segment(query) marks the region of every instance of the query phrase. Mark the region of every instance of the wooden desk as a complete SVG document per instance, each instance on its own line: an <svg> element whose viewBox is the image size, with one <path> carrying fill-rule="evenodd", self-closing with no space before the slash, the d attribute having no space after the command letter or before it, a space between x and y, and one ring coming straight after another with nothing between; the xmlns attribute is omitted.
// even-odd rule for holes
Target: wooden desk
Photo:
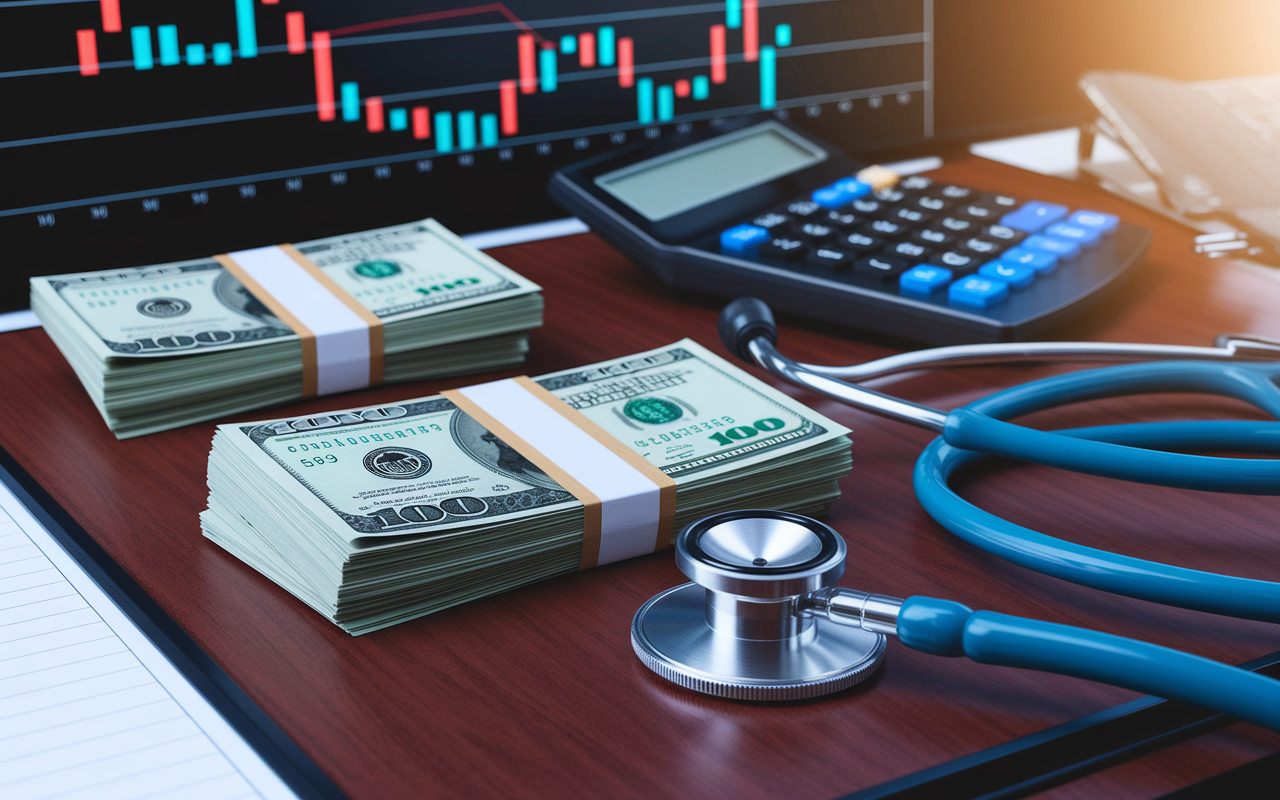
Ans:
<svg viewBox="0 0 1280 800"><path fill-rule="evenodd" d="M666 552L556 579L358 638L350 637L201 536L196 514L205 506L205 472L212 422L120 443L108 432L67 364L40 329L0 337L0 441L352 798L516 796L760 798L832 798L1131 699L1132 693L1082 681L923 655L893 642L878 677L828 700L764 707L707 699L666 684L640 665L628 644L631 616L650 595L685 580ZM786 389L853 430L855 465L829 518L851 546L845 585L897 596L924 594L960 600L971 606L1088 626L1238 663L1280 649L1276 627L1152 605L1076 587L1001 562L953 538L920 510L910 490L911 466L930 434ZM1228 496L1145 487L1027 467L994 466L964 479L964 493L998 514L1088 544L1193 567L1275 579L1280 547L1274 536L1280 498ZM1280 284L1238 265L1203 260L1188 252L1188 231L1093 191L975 158L947 165L937 176L970 185L1114 212L1157 231L1147 265L1128 288L1056 337L1207 345L1217 332L1241 330L1280 338ZM546 287L547 326L535 334L526 373L535 375L656 347L687 336L723 353L715 332L719 301L669 291L591 234L495 250L493 255ZM1280 749L1280 736L1241 724L1052 791L1050 797L1151 797ZM1058 427L1161 418L1257 415L1240 403L1179 396L1101 402L1037 415L1032 423ZM931 373L893 382L893 392L946 409L1051 369L993 366ZM843 364L893 353L893 343L866 344L848 333L784 320L781 345L794 358ZM245 420L425 395L478 380L462 378L393 386L238 416Z"/></svg>

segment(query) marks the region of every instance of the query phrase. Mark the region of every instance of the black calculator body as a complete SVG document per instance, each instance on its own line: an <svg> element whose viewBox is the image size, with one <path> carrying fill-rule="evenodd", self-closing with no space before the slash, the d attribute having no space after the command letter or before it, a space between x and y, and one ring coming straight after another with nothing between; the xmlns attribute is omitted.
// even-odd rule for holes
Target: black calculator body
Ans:
<svg viewBox="0 0 1280 800"><path fill-rule="evenodd" d="M853 178L864 166L805 132L776 120L755 118L603 155L558 171L550 181L550 196L618 249L670 285L726 297L757 296L775 308L872 332L934 344L1029 340L1100 299L1144 256L1151 232L1105 214L910 176L890 188L874 191Z"/></svg>

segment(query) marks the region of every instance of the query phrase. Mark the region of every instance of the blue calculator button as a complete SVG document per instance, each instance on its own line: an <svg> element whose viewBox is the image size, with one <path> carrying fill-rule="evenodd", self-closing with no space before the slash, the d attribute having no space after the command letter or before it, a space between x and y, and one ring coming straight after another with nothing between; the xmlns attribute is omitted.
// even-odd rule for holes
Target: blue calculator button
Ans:
<svg viewBox="0 0 1280 800"><path fill-rule="evenodd" d="M1038 233L1050 224L1060 221L1067 216L1069 209L1065 206L1037 201L1029 201L1020 208L1005 215L1001 218L1001 225L1030 233Z"/></svg>
<svg viewBox="0 0 1280 800"><path fill-rule="evenodd" d="M849 202L864 197L872 192L872 186L856 178L847 178L836 182L834 186L841 189L849 194L850 198Z"/></svg>
<svg viewBox="0 0 1280 800"><path fill-rule="evenodd" d="M1102 233L1095 228L1071 224L1064 222L1057 222L1045 229L1045 234L1052 236L1077 242L1084 248L1093 248L1102 237Z"/></svg>
<svg viewBox="0 0 1280 800"><path fill-rule="evenodd" d="M1100 212L1085 210L1080 210L1071 215L1067 221L1069 224L1098 230L1103 235L1110 235L1118 228L1119 220L1117 216Z"/></svg>
<svg viewBox="0 0 1280 800"><path fill-rule="evenodd" d="M901 275L899 282L901 291L911 294L927 295L951 282L953 275L951 270L941 267L925 264L914 267Z"/></svg>
<svg viewBox="0 0 1280 800"><path fill-rule="evenodd" d="M948 300L954 304L982 308L988 308L997 304L1004 300L1009 295L1009 285L1002 280L991 279L986 277L972 276L952 284L948 290Z"/></svg>
<svg viewBox="0 0 1280 800"><path fill-rule="evenodd" d="M1002 254L1000 260L1017 265L1031 267L1039 274L1048 274L1056 268L1059 259L1054 253L1042 250L1034 250L1021 247L1015 247Z"/></svg>
<svg viewBox="0 0 1280 800"><path fill-rule="evenodd" d="M832 210L845 206L869 194L872 190L871 186L855 178L846 178L812 192L811 200L824 208Z"/></svg>
<svg viewBox="0 0 1280 800"><path fill-rule="evenodd" d="M842 188L837 185L831 185L814 191L811 196L813 202L826 209L835 209L851 203L854 198Z"/></svg>
<svg viewBox="0 0 1280 800"><path fill-rule="evenodd" d="M1068 261L1076 257L1080 251L1080 245L1074 241L1055 236L1035 234L1029 237L1022 243L1022 247L1029 249L1046 251L1056 254L1060 261Z"/></svg>
<svg viewBox="0 0 1280 800"><path fill-rule="evenodd" d="M748 256L755 255L759 246L770 239L770 234L765 228L748 224L742 224L721 232L720 243L722 252L735 255Z"/></svg>
<svg viewBox="0 0 1280 800"><path fill-rule="evenodd" d="M978 272L979 276L999 280L1007 283L1014 288L1023 288L1031 284L1036 277L1037 273L1033 267L1020 265L1002 260L988 262L981 267Z"/></svg>

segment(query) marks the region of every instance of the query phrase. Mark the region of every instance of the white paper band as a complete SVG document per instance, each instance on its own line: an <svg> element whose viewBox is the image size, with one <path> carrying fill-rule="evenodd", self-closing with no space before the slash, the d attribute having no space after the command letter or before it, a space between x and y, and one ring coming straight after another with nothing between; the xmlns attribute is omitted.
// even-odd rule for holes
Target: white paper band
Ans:
<svg viewBox="0 0 1280 800"><path fill-rule="evenodd" d="M457 390L566 472L600 499L602 515L599 565L653 552L661 514L660 489L652 480L560 414L514 380L508 379Z"/></svg>
<svg viewBox="0 0 1280 800"><path fill-rule="evenodd" d="M321 395L363 388L369 386L371 353L369 326L364 320L281 248L276 245L228 253L230 258L315 336L317 379L317 394Z"/></svg>

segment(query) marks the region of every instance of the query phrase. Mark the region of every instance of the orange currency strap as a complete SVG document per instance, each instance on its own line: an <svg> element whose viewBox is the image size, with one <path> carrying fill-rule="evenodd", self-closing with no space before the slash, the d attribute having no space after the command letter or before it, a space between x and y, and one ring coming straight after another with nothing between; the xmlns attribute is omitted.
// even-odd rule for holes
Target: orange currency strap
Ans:
<svg viewBox="0 0 1280 800"><path fill-rule="evenodd" d="M368 387L382 382L384 354L382 321L354 298L290 244L237 251L215 257L218 261L302 340L303 396L310 397Z"/></svg>
<svg viewBox="0 0 1280 800"><path fill-rule="evenodd" d="M584 505L584 534L580 570L652 552L668 546L675 518L676 482L574 408L567 405L528 377L519 377L443 392L446 398L550 476Z"/></svg>

